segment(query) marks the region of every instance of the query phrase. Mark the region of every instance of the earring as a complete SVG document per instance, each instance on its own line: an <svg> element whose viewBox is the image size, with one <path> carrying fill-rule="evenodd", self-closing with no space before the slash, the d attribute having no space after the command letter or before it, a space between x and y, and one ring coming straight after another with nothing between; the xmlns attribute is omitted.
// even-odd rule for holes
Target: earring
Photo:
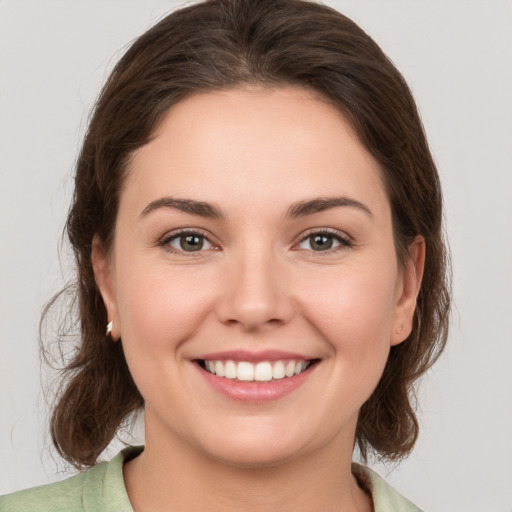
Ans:
<svg viewBox="0 0 512 512"><path fill-rule="evenodd" d="M106 336L110 336L112 332L113 326L113 320L112 320L107 324L106 329Z"/></svg>

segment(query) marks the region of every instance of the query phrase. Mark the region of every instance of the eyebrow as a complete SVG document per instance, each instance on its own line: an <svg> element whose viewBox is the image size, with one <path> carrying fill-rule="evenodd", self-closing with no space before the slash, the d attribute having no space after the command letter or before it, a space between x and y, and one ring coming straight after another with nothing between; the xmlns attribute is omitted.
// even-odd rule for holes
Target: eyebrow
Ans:
<svg viewBox="0 0 512 512"><path fill-rule="evenodd" d="M286 217L293 219L321 212L327 210L339 207L350 207L358 209L364 212L372 218L373 214L367 206L361 202L352 198L345 196L337 196L335 197L329 197L317 198L305 201L301 201L290 206L287 213Z"/></svg>
<svg viewBox="0 0 512 512"><path fill-rule="evenodd" d="M222 220L227 217L219 207L213 204L207 202L190 199L181 199L170 197L163 197L149 203L140 214L141 219L145 217L154 211L163 208L167 208L179 210L186 213L212 219ZM285 218L293 219L310 215L338 207L349 207L356 208L364 212L371 217L373 217L371 210L362 202L346 196L331 197L315 198L310 200L302 201L293 204L289 207Z"/></svg>
<svg viewBox="0 0 512 512"><path fill-rule="evenodd" d="M154 211L163 208L167 208L176 209L191 214L213 219L224 219L226 216L221 209L214 205L206 202L189 199L179 199L171 197L163 197L149 203L140 214L141 219L145 217Z"/></svg>

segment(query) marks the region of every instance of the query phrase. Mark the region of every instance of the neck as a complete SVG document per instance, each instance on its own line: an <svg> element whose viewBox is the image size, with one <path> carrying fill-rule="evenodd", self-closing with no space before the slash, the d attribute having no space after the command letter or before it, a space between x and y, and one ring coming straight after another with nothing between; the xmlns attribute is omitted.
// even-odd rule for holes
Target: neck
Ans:
<svg viewBox="0 0 512 512"><path fill-rule="evenodd" d="M146 448L140 456L125 465L124 473L127 490L135 512L147 510L171 510L192 512L205 510L222 512L250 510L255 512L273 510L285 511L311 510L367 512L372 511L371 500L359 487L351 472L351 461L352 451L351 442L345 450L340 439L316 450L273 465L242 467L214 459L176 438L168 439L164 445L158 435L158 443L148 430L146 436Z"/></svg>

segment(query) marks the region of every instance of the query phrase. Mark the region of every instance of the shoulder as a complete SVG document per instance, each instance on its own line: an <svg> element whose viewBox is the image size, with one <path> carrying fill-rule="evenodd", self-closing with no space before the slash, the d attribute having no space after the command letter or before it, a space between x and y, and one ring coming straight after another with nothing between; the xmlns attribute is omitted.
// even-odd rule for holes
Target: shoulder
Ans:
<svg viewBox="0 0 512 512"><path fill-rule="evenodd" d="M124 461L140 453L141 448L129 447L121 452L109 462L104 462L68 479L55 483L20 491L0 497L0 512L89 512L98 511L133 512L125 489L122 470Z"/></svg>
<svg viewBox="0 0 512 512"><path fill-rule="evenodd" d="M83 488L84 481L88 471L59 482L41 486L16 492L15 493L0 497L0 512L20 512L73 511L83 510L82 502Z"/></svg>
<svg viewBox="0 0 512 512"><path fill-rule="evenodd" d="M394 489L390 485L386 483L384 479L374 471L367 467L356 464L353 464L352 471L360 483L371 495L373 500L375 512L422 512L421 510L401 495Z"/></svg>

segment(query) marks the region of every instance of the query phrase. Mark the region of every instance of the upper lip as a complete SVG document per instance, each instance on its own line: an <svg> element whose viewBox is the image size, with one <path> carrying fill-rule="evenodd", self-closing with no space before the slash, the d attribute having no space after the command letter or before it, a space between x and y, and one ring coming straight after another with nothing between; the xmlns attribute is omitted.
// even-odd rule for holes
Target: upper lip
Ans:
<svg viewBox="0 0 512 512"><path fill-rule="evenodd" d="M264 361L271 361L286 360L305 361L315 359L314 357L310 357L302 354L278 350L251 351L245 350L230 350L228 351L223 351L207 353L199 356L194 359L199 360L229 360L256 363Z"/></svg>

